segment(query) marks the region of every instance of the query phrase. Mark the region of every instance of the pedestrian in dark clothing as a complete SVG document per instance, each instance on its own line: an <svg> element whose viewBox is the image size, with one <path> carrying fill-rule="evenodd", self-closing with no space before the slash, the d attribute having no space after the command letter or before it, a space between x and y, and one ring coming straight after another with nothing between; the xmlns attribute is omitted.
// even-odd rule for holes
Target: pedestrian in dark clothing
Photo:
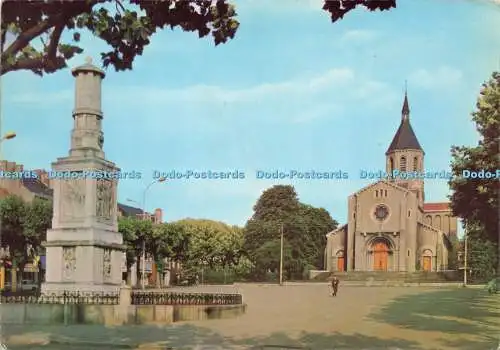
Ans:
<svg viewBox="0 0 500 350"><path fill-rule="evenodd" d="M338 291L339 280L336 276L334 277L333 278L331 283L332 289L332 296L336 296Z"/></svg>

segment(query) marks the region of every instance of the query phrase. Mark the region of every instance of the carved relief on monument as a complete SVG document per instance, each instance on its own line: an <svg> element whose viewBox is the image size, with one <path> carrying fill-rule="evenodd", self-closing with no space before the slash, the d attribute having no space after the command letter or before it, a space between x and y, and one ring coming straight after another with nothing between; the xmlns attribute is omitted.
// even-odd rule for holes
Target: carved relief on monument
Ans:
<svg viewBox="0 0 500 350"><path fill-rule="evenodd" d="M104 249L103 260L103 268L104 280L110 280L112 276L111 267L111 249Z"/></svg>
<svg viewBox="0 0 500 350"><path fill-rule="evenodd" d="M111 219L113 212L113 182L107 179L98 179L96 189L97 189L96 214L97 217L108 219Z"/></svg>
<svg viewBox="0 0 500 350"><path fill-rule="evenodd" d="M74 279L74 275L76 270L76 247L63 247L63 279L66 280L70 280Z"/></svg>
<svg viewBox="0 0 500 350"><path fill-rule="evenodd" d="M61 208L62 216L70 219L75 218L83 217L85 213L85 182L81 179L61 179L61 195L62 201L60 202Z"/></svg>

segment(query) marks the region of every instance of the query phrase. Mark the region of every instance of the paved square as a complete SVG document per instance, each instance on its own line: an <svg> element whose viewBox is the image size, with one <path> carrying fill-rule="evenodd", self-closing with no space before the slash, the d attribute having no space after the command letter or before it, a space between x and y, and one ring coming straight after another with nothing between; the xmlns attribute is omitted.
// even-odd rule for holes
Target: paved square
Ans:
<svg viewBox="0 0 500 350"><path fill-rule="evenodd" d="M38 327L33 326L3 327L4 335L30 336L42 339L49 334L74 344L81 342L104 342L108 345L134 344L137 349L191 349L315 349L461 349L496 350L500 340L500 295L489 296L483 289L467 288L444 289L415 287L341 287L337 297L330 296L328 286L324 284L308 284L284 286L245 284L237 287L196 287L188 290L211 292L242 292L248 307L247 313L239 318L194 322L178 323L168 326L132 326L109 328L98 326ZM46 347L38 345L30 349L78 349L86 346L51 345Z"/></svg>

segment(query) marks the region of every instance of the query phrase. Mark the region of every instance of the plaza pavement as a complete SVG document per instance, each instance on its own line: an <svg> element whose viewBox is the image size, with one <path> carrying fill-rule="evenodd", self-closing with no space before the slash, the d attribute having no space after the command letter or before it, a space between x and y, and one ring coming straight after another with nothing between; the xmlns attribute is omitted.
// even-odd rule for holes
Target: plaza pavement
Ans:
<svg viewBox="0 0 500 350"><path fill-rule="evenodd" d="M166 325L107 327L98 325L50 326L2 326L3 336L11 345L10 349L102 349L121 348L150 350L183 349L195 350L254 349L310 349L315 350L346 349L441 349L496 350L500 339L500 295L488 296L483 289L463 288L354 287L342 286L336 298L330 296L328 286L322 284L291 284L283 286L271 285L243 284L234 286L205 286L169 289L173 291L242 293L248 306L247 313L240 318L178 323ZM27 345L22 339L31 339L33 344ZM52 345L42 346L50 341Z"/></svg>

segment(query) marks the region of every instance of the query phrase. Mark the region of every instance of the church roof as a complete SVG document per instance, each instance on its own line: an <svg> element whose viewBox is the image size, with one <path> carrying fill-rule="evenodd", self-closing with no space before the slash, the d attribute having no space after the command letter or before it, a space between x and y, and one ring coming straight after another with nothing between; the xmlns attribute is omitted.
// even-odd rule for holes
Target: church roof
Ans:
<svg viewBox="0 0 500 350"><path fill-rule="evenodd" d="M386 153L386 155L396 150L407 150L405 149L419 150L423 151L422 147L421 147L410 123L410 110L406 92L402 109L402 118L401 123Z"/></svg>
<svg viewBox="0 0 500 350"><path fill-rule="evenodd" d="M392 182L385 180L380 180L375 182L374 182L367 185L356 192L352 195L356 195L368 190L382 183L387 185L397 190L405 192L411 193L409 190Z"/></svg>
<svg viewBox="0 0 500 350"><path fill-rule="evenodd" d="M425 212L436 211L447 211L451 210L449 202L441 202L439 203L424 203L424 204L423 208Z"/></svg>

